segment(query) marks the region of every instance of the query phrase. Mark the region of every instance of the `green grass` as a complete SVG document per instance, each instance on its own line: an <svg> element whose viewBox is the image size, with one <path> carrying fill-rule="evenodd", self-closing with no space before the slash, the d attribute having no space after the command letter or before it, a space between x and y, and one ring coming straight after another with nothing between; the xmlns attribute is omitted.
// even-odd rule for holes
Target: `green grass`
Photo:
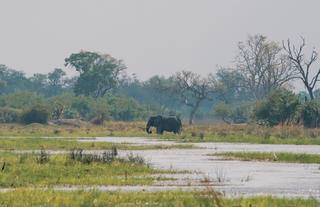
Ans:
<svg viewBox="0 0 320 207"><path fill-rule="evenodd" d="M211 190L198 192L183 192L179 191L173 192L160 192L148 193L144 192L134 193L126 193L87 191L59 192L50 190L46 191L40 191L34 190L22 189L3 193L0 193L0 206L11 206L15 207L38 206L56 207L71 206L109 206L116 207L120 206L125 207L147 206L162 207L166 206L173 207L195 207L199 206L216 207L316 207L320 205L320 203L312 198L308 199L293 198L289 199L285 198L263 197L242 198L230 199L221 197Z"/></svg>
<svg viewBox="0 0 320 207"><path fill-rule="evenodd" d="M19 137L25 137L29 136L34 137L48 136L53 137L59 136L66 137L95 137L99 136L140 137L152 137L177 141L185 143L194 142L240 142L266 144L293 144L320 145L320 129L306 129L300 126L273 127L273 128L266 127L255 125L233 125L204 123L196 124L190 126L184 123L182 133L178 135L166 132L162 135L154 134L147 134L145 131L146 122L107 122L104 127L96 126L86 127L54 126L35 124L28 125L10 124L0 124L0 137L6 137L10 136Z"/></svg>
<svg viewBox="0 0 320 207"><path fill-rule="evenodd" d="M127 159L123 159L117 158L109 160L104 160L100 157L96 156L88 155L77 156L76 158L72 159L70 154L50 155L44 153L40 154L32 153L19 154L8 152L0 152L0 168L5 168L0 171L0 187L44 187L52 185L134 185L151 184L159 178L153 178L149 175L156 173L176 173L172 171L158 170L150 168L141 158L132 156Z"/></svg>
<svg viewBox="0 0 320 207"><path fill-rule="evenodd" d="M109 150L114 146L122 150L137 150L160 149L166 149L179 148L184 149L197 148L189 144L171 145L173 146L158 144L160 145L133 146L135 145L117 143L99 142L79 142L77 138L0 138L0 150L36 150L40 149L49 150L69 150L76 149L99 150Z"/></svg>
<svg viewBox="0 0 320 207"><path fill-rule="evenodd" d="M284 153L270 153L250 152L225 152L221 153L210 154L208 155L215 156L223 156L228 158L226 159L238 159L244 161L260 161L275 162L279 162L300 163L315 163L319 164L320 162L320 155L312 154L304 154Z"/></svg>

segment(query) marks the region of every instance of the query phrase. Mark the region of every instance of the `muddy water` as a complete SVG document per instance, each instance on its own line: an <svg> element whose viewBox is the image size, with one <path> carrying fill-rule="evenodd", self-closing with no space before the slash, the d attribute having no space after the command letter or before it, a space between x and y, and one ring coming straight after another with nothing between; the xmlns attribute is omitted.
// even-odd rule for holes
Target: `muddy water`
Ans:
<svg viewBox="0 0 320 207"><path fill-rule="evenodd" d="M175 175L185 181L189 179L189 183L180 185L180 188L189 189L194 185L196 189L203 187L209 183L216 189L225 192L229 195L259 195L263 194L283 196L313 196L320 199L320 164L314 164L278 163L239 161L223 161L218 159L218 157L206 156L210 153L221 152L234 152L238 151L245 152L280 152L301 153L320 154L320 145L271 145L232 143L194 143L194 145L205 148L203 149L179 149L157 150L125 151L119 151L121 156L131 153L143 156L153 167L161 169L187 170L193 172L186 179L186 175ZM97 138L97 141L102 141L120 143L132 143L141 145L164 144L178 144L168 141L163 142L160 140L156 140L145 138L116 138L108 137L106 138ZM162 186L158 189L170 189L174 186ZM203 186L198 185L203 182ZM150 190L154 189L150 186Z"/></svg>

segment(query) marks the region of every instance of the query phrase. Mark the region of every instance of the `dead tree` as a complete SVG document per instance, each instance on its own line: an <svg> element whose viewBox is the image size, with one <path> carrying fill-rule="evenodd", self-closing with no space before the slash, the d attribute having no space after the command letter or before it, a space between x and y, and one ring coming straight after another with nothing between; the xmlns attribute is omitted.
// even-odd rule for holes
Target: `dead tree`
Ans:
<svg viewBox="0 0 320 207"><path fill-rule="evenodd" d="M285 56L283 52L281 47L276 43L272 41L267 41L267 37L260 35L256 35L254 36L250 36L246 42L240 42L238 46L239 54L236 61L238 71L242 74L244 83L242 87L245 88L251 92L255 100L261 100L273 90L277 89L282 87L295 77L296 71L291 67L290 63Z"/></svg>
<svg viewBox="0 0 320 207"><path fill-rule="evenodd" d="M311 55L307 60L305 57L304 51L303 51L306 45L305 40L305 39L301 37L302 41L302 42L297 48L294 44L293 46L288 38L287 43L286 45L283 41L283 47L284 49L287 53L289 59L295 68L298 73L299 74L295 77L302 81L308 92L311 99L313 100L314 98L314 92L313 94L320 72L320 68L314 73L311 66L316 62L318 57L318 53L313 49Z"/></svg>
<svg viewBox="0 0 320 207"><path fill-rule="evenodd" d="M215 93L216 91L215 81L212 76L209 75L209 77L203 78L199 75L190 71L183 71L177 72L174 76L175 84L173 88L171 89L173 93L177 95L180 99L183 104L191 108L189 119L190 126L193 122L194 116L199 107L200 103L206 99L209 99L210 94Z"/></svg>

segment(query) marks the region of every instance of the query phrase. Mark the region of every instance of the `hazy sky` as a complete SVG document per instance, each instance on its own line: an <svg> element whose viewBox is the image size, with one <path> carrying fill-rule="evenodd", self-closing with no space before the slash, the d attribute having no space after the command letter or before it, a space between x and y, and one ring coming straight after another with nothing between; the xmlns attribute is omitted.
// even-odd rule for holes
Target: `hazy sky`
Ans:
<svg viewBox="0 0 320 207"><path fill-rule="evenodd" d="M64 59L71 54L84 50L110 54L116 58L123 60L128 67L127 73L136 73L139 79L145 79L157 74L168 75L183 69L195 71L202 74L213 72L220 66L232 66L233 60L237 53L237 41L246 40L248 35L261 34L265 35L271 40L279 42L288 38L298 40L300 35L305 37L309 46L316 47L320 52L320 0L314 0L303 1L299 0L85 0L0 0L0 64L5 64L12 68L25 71L28 76L34 73L47 73L57 67L63 68Z"/></svg>

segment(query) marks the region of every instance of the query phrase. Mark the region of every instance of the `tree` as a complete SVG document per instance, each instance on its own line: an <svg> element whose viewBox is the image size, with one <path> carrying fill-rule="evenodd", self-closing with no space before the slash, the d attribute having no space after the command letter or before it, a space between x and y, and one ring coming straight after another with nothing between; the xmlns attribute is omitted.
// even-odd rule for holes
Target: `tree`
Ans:
<svg viewBox="0 0 320 207"><path fill-rule="evenodd" d="M47 75L38 73L35 74L31 77L29 79L32 84L32 91L39 93L43 93L46 94L47 85L48 81Z"/></svg>
<svg viewBox="0 0 320 207"><path fill-rule="evenodd" d="M0 95L2 93L2 89L6 87L7 83L6 85L6 81L2 80L2 78L0 78ZM0 77L2 77L5 70L4 65L0 65Z"/></svg>
<svg viewBox="0 0 320 207"><path fill-rule="evenodd" d="M48 90L47 92L49 96L53 96L61 94L62 92L64 82L63 78L66 74L63 70L59 68L55 68L53 71L53 72L48 73Z"/></svg>
<svg viewBox="0 0 320 207"><path fill-rule="evenodd" d="M48 76L49 85L53 86L54 87L61 86L63 83L63 79L62 81L63 76L67 75L66 74L63 70L59 68L55 68L53 72L49 73Z"/></svg>
<svg viewBox="0 0 320 207"><path fill-rule="evenodd" d="M222 119L225 123L230 124L231 124L231 113L232 115L231 107L227 104L223 102L223 103L220 104L213 107L214 113L215 116Z"/></svg>
<svg viewBox="0 0 320 207"><path fill-rule="evenodd" d="M249 117L251 110L251 104L245 103L231 107L231 106L223 102L218 105L216 105L213 107L214 113L215 116L222 119L225 123L229 124L234 123L246 123L249 121Z"/></svg>
<svg viewBox="0 0 320 207"><path fill-rule="evenodd" d="M256 35L254 36L249 36L248 40L245 43L241 42L238 44L239 54L237 58L237 70L243 75L244 83L243 87L247 88L252 94L255 100L261 100L273 90L278 89L282 87L290 81L296 77L296 70L292 67L291 67L290 63L284 54L283 55L282 49L278 44L272 41L267 41L267 37L260 35Z"/></svg>
<svg viewBox="0 0 320 207"><path fill-rule="evenodd" d="M169 85L164 85L159 81L157 87L161 90L165 90L169 92L179 99L181 103L191 108L189 118L189 122L190 126L193 122L193 119L196 112L199 107L200 103L204 101L205 99L209 99L211 94L216 92L216 81L210 74L207 78L203 78L199 75L190 71L182 71L176 73L173 77L174 82Z"/></svg>
<svg viewBox="0 0 320 207"><path fill-rule="evenodd" d="M226 104L230 104L242 102L252 99L252 96L246 88L242 87L245 83L244 79L240 71L235 70L226 68L219 68L216 74L218 82L220 83L220 88L219 86L221 98Z"/></svg>
<svg viewBox="0 0 320 207"><path fill-rule="evenodd" d="M265 101L258 102L253 111L255 117L258 121L270 126L274 126L279 124L284 125L285 121L288 124L292 122L295 115L300 104L300 99L292 92L285 89L279 89L272 92L266 97Z"/></svg>
<svg viewBox="0 0 320 207"><path fill-rule="evenodd" d="M0 65L0 71L1 69L0 76L0 82L2 82L2 86L4 86L6 87L3 87L1 93L11 93L17 90L26 90L30 89L32 85L30 80L25 77L25 73L24 72L11 69L4 65Z"/></svg>
<svg viewBox="0 0 320 207"><path fill-rule="evenodd" d="M315 128L319 126L320 124L320 107L319 103L315 100L307 100L303 105L301 109L301 118L303 122L304 127L311 128Z"/></svg>
<svg viewBox="0 0 320 207"><path fill-rule="evenodd" d="M302 42L297 48L295 45L291 45L291 43L289 39L287 41L287 46L283 41L283 47L286 52L289 59L297 72L296 78L300 79L303 83L307 90L312 101L315 97L314 96L314 90L317 82L319 81L318 78L320 74L320 67L317 71L313 72L312 71L312 65L317 61L318 57L318 53L314 50L312 52L308 60L305 58L304 49L306 45L304 40L306 39L302 38Z"/></svg>
<svg viewBox="0 0 320 207"><path fill-rule="evenodd" d="M86 96L101 97L105 95L109 91L117 86L118 78L120 72L127 68L126 67L121 60L118 60L107 54L100 54L92 52L82 51L79 53L73 54L68 58L65 59L65 66L74 67L80 74L80 75L75 85L74 91L77 95L82 94Z"/></svg>

